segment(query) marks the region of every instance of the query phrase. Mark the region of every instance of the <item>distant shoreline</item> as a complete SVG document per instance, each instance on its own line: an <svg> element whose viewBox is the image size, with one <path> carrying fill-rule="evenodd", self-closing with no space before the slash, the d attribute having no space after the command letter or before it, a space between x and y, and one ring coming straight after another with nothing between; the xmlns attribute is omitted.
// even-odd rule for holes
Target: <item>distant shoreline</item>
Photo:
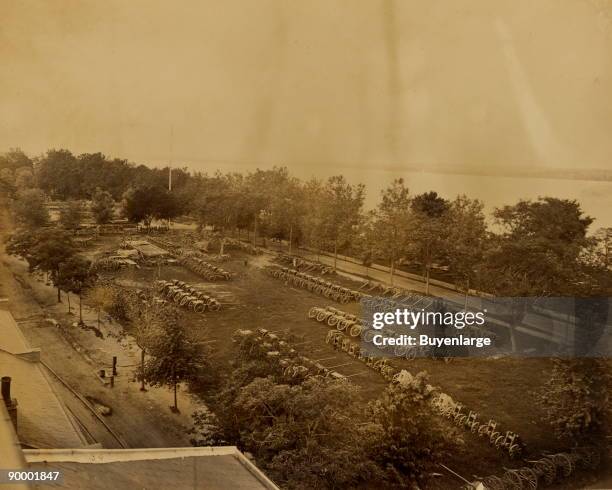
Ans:
<svg viewBox="0 0 612 490"><path fill-rule="evenodd" d="M500 169L493 171L480 168L463 168L459 169L452 167L421 168L412 166L406 167L391 166L380 169L392 172L418 172L436 174L447 174L490 177L552 179L575 180L601 182L612 182L612 170L600 169L573 169L555 168L551 169L533 168L525 168L515 167L507 169Z"/></svg>

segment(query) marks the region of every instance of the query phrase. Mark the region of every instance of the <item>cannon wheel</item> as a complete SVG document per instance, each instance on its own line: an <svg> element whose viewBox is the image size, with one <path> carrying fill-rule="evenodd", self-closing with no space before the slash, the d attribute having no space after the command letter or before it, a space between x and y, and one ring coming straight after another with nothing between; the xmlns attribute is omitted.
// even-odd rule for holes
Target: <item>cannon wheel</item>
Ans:
<svg viewBox="0 0 612 490"><path fill-rule="evenodd" d="M506 488L520 490L523 488L522 479L518 471L519 470L507 470L503 477L504 484L505 482L507 486Z"/></svg>

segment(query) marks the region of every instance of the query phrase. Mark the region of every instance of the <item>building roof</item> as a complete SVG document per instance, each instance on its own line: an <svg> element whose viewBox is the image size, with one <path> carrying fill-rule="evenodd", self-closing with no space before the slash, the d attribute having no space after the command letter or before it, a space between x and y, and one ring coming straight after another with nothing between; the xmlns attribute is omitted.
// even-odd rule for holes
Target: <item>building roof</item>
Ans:
<svg viewBox="0 0 612 490"><path fill-rule="evenodd" d="M0 376L8 376L12 377L11 388L11 398L17 399L17 434L22 445L31 447L54 448L77 448L85 446L87 442L55 392L40 361L40 351L30 347L10 312L0 309Z"/></svg>
<svg viewBox="0 0 612 490"><path fill-rule="evenodd" d="M24 450L24 453L30 469L63 471L62 488L86 488L90 490L113 488L118 490L130 488L151 489L161 488L223 490L229 489L242 490L278 490L277 486L269 479L234 446L217 447L134 449Z"/></svg>
<svg viewBox="0 0 612 490"><path fill-rule="evenodd" d="M146 258L148 258L168 255L167 251L145 240L138 240L136 241L128 241L127 244L136 250Z"/></svg>
<svg viewBox="0 0 612 490"><path fill-rule="evenodd" d="M0 376L11 376L11 398L17 399L17 435L4 404L0 398L0 463L5 463L12 468L46 469L63 472L63 482L49 485L70 489L104 490L111 488L118 490L137 488L142 489L154 489L158 488L224 490L229 488L239 490L279 490L276 485L234 446L181 448L123 449L84 448L87 443L56 395L40 361L40 351L29 347L12 315L7 311L0 309ZM1 485L10 488L30 488L26 485ZM37 448L22 450L23 446Z"/></svg>

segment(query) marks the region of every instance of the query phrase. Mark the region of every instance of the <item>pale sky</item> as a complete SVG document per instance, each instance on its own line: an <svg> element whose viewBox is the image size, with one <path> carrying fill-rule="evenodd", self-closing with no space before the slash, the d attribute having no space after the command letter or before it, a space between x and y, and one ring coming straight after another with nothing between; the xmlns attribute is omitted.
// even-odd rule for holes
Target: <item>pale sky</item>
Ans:
<svg viewBox="0 0 612 490"><path fill-rule="evenodd" d="M162 164L170 160L200 169L247 169L278 164L294 169L362 168L449 165L573 167L612 169L612 2L605 0L256 0L174 1L132 0L0 0L0 152L16 146L33 155L50 148L67 148L77 153L98 151L142 163Z"/></svg>

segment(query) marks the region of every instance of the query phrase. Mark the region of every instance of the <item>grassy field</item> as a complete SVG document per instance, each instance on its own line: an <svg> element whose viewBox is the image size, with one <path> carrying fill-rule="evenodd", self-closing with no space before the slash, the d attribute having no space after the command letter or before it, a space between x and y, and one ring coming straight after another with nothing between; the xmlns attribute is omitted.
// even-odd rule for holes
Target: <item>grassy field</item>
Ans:
<svg viewBox="0 0 612 490"><path fill-rule="evenodd" d="M298 351L341 373L360 386L365 400L376 398L388 384L380 375L346 354L335 350L324 341L329 327L307 318L307 312L313 306L332 306L358 314L359 304L340 305L308 291L287 286L284 282L271 278L263 269L272 261L269 255L253 257L232 250L232 260L219 265L235 274L232 281L209 282L180 266L165 266L160 269L144 268L123 271L115 278L124 286L144 289L152 286L156 278L182 280L216 297L224 304L221 311L203 314L187 313L188 329L194 338L209 343L213 348L213 365L220 370L230 369L229 362L234 358L231 337L234 330L264 328L273 332L291 335ZM537 403L537 392L541 389L550 368L550 361L546 359L455 359L448 361L426 358L412 360L392 359L393 366L415 373L424 370L430 374L430 381L467 407L478 412L481 420L496 419L503 429L518 432L526 442L529 456L536 456L545 450L563 449L542 419L542 413ZM483 439L465 431L463 449L447 464L466 476L500 473L503 466L511 467L520 465L492 447ZM333 281L352 287L359 286L346 277L330 276Z"/></svg>

